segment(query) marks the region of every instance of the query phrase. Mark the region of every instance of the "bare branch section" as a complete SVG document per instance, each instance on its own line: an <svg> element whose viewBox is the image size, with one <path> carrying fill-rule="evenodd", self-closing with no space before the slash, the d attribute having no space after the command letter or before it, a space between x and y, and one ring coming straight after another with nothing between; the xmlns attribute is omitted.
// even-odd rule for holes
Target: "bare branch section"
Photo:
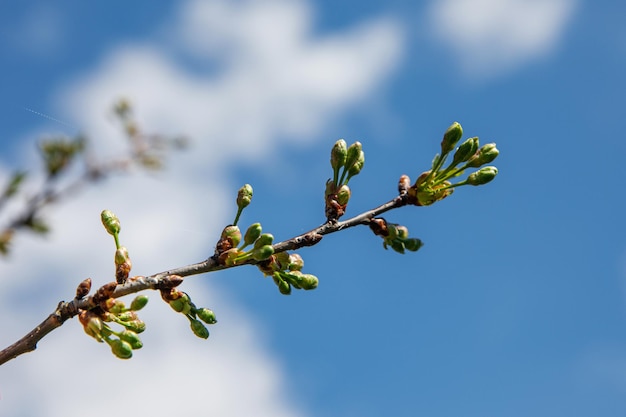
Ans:
<svg viewBox="0 0 626 417"><path fill-rule="evenodd" d="M146 277L135 277L120 285L117 285L110 295L113 299L147 290L159 290L178 286L182 281L182 277L208 273L237 266L257 263L254 259L241 264L230 266L219 264L215 255L204 261L168 270ZM35 328L19 340L10 346L0 351L0 365L5 363L21 355L36 350L38 342L48 334L78 314L80 310L94 308L94 295L86 298L76 298L69 302L61 301L54 312ZM406 196L399 196L378 207L341 222L327 222L318 227L307 232L284 241L274 244L274 254L315 245L321 240L323 235L334 233L356 226L369 224L372 219L383 213L407 204Z"/></svg>

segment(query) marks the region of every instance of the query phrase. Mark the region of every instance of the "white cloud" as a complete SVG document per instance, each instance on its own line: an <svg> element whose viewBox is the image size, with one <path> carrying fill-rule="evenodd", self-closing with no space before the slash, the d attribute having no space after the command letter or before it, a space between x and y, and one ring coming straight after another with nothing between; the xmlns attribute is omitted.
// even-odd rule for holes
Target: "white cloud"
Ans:
<svg viewBox="0 0 626 417"><path fill-rule="evenodd" d="M576 8L577 0L437 0L432 3L430 13L431 25L436 37L449 46L456 55L464 71L473 76L489 76L509 70L549 53L559 42Z"/></svg>
<svg viewBox="0 0 626 417"><path fill-rule="evenodd" d="M228 181L228 169L234 164L272 153L281 142L310 140L325 129L337 114L374 93L397 65L402 51L401 33L391 20L377 20L324 37L311 34L311 11L303 2L233 2L221 0L208 3L195 1L185 2L176 20L163 26L181 41L175 55L186 49L220 70L190 72L156 44L125 44L112 49L94 70L60 89L55 101L66 108L64 118L81 127L95 143L99 156L118 153L125 144L117 129L102 114L121 94L132 99L141 123L153 131L188 134L193 140L192 150L172 158L169 171L157 177L138 175L107 183L50 212L55 232L48 241L21 236L11 262L3 267L3 276L20 277L4 281L0 302L4 345L9 344L49 313L59 299L70 296L81 279L90 276L97 285L112 279L111 242L98 220L100 210L107 207L122 217L122 243L130 249L135 273L146 274L197 261L210 254L219 226L229 222L232 208L215 202L228 201L238 186ZM119 410L134 410L143 415L202 413L206 415L292 416L305 414L289 402L286 378L279 363L263 344L262 326L217 287L199 289L198 277L184 287L198 303L215 309L220 320L209 341L195 340L181 317L171 313L155 294L143 315L149 326L144 338L145 347L128 362L116 361L105 347L85 336L74 320L42 340L39 350L3 366L0 383L3 412L8 415L35 416L108 415ZM17 295L38 297L37 307L16 301Z"/></svg>

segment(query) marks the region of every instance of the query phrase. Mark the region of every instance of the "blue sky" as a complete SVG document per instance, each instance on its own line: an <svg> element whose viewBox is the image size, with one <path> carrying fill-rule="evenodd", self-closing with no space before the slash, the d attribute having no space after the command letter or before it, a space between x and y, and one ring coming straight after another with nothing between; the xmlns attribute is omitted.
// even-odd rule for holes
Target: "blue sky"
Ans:
<svg viewBox="0 0 626 417"><path fill-rule="evenodd" d="M362 142L366 156L364 171L352 181L348 217L393 198L400 174L415 177L428 168L444 130L456 119L467 134L499 145L498 178L485 187L458 189L452 197L429 208L404 208L385 215L425 241L422 251L405 255L383 250L380 240L363 227L328 236L317 246L301 251L307 271L321 278L318 290L284 297L252 267L189 278L184 288L197 304L214 308L219 321L207 342L192 337L186 323L153 295L145 313L144 347L129 361L115 360L106 347L85 336L77 322L69 322L42 341L37 351L4 365L0 377L0 410L12 416L108 415L117 406L127 411L269 416L623 416L626 411L626 249L621 164L626 151L623 134L626 52L625 6L619 3L558 0L435 0L417 4L401 1L374 2L242 1L211 1L108 3L104 5L28 3L0 6L0 45L4 75L0 80L2 125L0 177L37 163L34 142L45 134L86 132L102 157L122 151L124 143L109 114L112 103L122 95L131 99L146 130L189 135L191 150L170 156L166 172L113 179L48 211L55 230L47 239L19 236L10 259L2 264L1 343L7 346L38 323L88 275L96 284L110 281L112 245L99 223L99 211L108 207L123 219L122 242L130 249L135 273L145 275L204 259L211 251L221 228L234 217L233 197L241 183L254 185L254 201L242 216L243 225L259 221L279 239L289 238L323 222L323 185L331 173L327 155L336 138ZM164 386L173 397L163 401Z"/></svg>

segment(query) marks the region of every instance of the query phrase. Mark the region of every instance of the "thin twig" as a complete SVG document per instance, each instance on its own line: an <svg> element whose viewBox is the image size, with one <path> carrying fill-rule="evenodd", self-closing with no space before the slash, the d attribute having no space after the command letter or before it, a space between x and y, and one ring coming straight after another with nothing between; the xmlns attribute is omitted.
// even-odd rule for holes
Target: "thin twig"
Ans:
<svg viewBox="0 0 626 417"><path fill-rule="evenodd" d="M0 365L5 363L21 355L35 350L39 341L49 333L60 326L67 320L77 315L80 309L86 309L94 307L91 296L66 302L60 302L54 312L47 317L44 321L22 338L10 346L0 351ZM253 264L253 261L231 266L219 264L214 255L204 261L168 270L146 277L137 277L115 287L111 297L116 298L150 289L155 290L172 286L173 277L184 277L212 272L246 264ZM368 224L372 218L390 210L401 207L407 204L406 193L378 207L341 222L327 222L307 232L284 241L274 244L274 254L317 244L323 236L360 225Z"/></svg>

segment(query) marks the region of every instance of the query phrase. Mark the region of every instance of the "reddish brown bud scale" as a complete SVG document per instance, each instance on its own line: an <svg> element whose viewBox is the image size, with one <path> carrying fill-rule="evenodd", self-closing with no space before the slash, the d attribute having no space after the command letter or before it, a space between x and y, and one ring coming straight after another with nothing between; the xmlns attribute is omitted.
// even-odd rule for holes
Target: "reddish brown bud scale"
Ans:
<svg viewBox="0 0 626 417"><path fill-rule="evenodd" d="M402 175L399 180L398 183L398 191L400 195L404 195L407 193L410 186L410 177L407 175Z"/></svg>
<svg viewBox="0 0 626 417"><path fill-rule="evenodd" d="M76 290L76 299L80 299L86 296L90 291L92 282L90 278L86 278L88 279L83 280L78 286Z"/></svg>

